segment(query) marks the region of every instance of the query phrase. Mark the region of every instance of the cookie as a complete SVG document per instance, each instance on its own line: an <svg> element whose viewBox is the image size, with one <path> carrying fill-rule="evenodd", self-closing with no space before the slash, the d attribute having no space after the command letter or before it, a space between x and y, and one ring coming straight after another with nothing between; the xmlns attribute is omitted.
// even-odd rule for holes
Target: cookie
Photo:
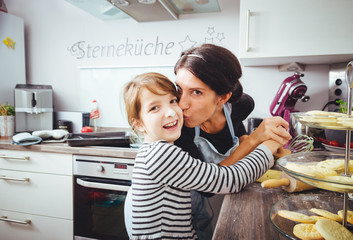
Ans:
<svg viewBox="0 0 353 240"><path fill-rule="evenodd" d="M329 168L322 167L318 166L314 166L316 167L311 167L314 169L324 175L325 177L330 176L336 176L338 175L336 171Z"/></svg>
<svg viewBox="0 0 353 240"><path fill-rule="evenodd" d="M310 110L312 111L308 111L304 114L309 115L317 115L332 116L337 116L341 117L343 116L347 116L347 114L343 113L335 112L331 112L316 110Z"/></svg>
<svg viewBox="0 0 353 240"><path fill-rule="evenodd" d="M351 223L352 225L353 223L353 211L347 210L347 222ZM343 220L343 210L339 210L338 213L338 214Z"/></svg>
<svg viewBox="0 0 353 240"><path fill-rule="evenodd" d="M343 159L331 159L323 161L322 161L317 164L318 167L322 167L327 168L333 170L340 170L344 169L345 165L345 160Z"/></svg>
<svg viewBox="0 0 353 240"><path fill-rule="evenodd" d="M303 164L299 164L291 162L285 166L286 168L295 172L301 173L304 174L311 176L323 178L325 177L325 174L324 174L318 170L319 169L312 165Z"/></svg>
<svg viewBox="0 0 353 240"><path fill-rule="evenodd" d="M287 210L279 210L278 213L278 215L284 218L298 222L305 223L315 223L316 221L315 219L311 217L301 213Z"/></svg>
<svg viewBox="0 0 353 240"><path fill-rule="evenodd" d="M324 239L318 231L315 225L316 224L306 224L302 223L300 224L296 224L293 229L293 234L297 237L301 239L308 240L320 240Z"/></svg>
<svg viewBox="0 0 353 240"><path fill-rule="evenodd" d="M314 208L313 208L309 210L312 211L310 212L316 213L316 214L332 220L335 221L342 221L342 218L338 215L333 213L326 210Z"/></svg>
<svg viewBox="0 0 353 240"><path fill-rule="evenodd" d="M353 240L353 234L347 229L344 226L337 222L329 219L324 218L318 220L315 225L319 233L322 235L325 240Z"/></svg>
<svg viewBox="0 0 353 240"><path fill-rule="evenodd" d="M309 216L312 218L316 221L322 218L323 218L325 217L315 215L311 215L313 216Z"/></svg>

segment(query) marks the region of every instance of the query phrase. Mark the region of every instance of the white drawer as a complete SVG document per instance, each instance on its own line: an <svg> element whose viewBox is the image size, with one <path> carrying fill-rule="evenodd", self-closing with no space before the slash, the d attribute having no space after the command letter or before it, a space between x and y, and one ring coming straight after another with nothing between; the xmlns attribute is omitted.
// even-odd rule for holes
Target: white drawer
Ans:
<svg viewBox="0 0 353 240"><path fill-rule="evenodd" d="M36 173L5 170L0 169L0 187L2 196L0 199L0 209L22 212L54 217L69 219L73 219L73 180L72 176L59 175ZM6 178L15 178L14 180L10 180L3 179L5 175Z"/></svg>
<svg viewBox="0 0 353 240"><path fill-rule="evenodd" d="M21 221L30 220L29 224L12 223L0 220L0 239L5 240L69 240L73 240L73 221L64 219L54 218L47 217L16 212L7 211L0 209L0 218L6 216L8 220L16 220Z"/></svg>
<svg viewBox="0 0 353 240"><path fill-rule="evenodd" d="M0 168L5 169L28 171L34 172L53 173L68 175L72 175L72 154L45 153L41 152L26 151L22 151L4 150L0 149Z"/></svg>

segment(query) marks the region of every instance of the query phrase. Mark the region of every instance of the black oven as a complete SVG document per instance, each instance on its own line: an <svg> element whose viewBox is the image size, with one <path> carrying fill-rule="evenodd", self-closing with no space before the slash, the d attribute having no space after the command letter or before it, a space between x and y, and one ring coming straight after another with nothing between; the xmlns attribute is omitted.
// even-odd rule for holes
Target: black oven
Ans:
<svg viewBox="0 0 353 240"><path fill-rule="evenodd" d="M75 155L74 158L74 240L81 240L95 239L104 240L120 240L129 239L125 228L124 219L124 204L127 192L131 185L131 180L133 165L133 160L131 159L96 157L89 156Z"/></svg>

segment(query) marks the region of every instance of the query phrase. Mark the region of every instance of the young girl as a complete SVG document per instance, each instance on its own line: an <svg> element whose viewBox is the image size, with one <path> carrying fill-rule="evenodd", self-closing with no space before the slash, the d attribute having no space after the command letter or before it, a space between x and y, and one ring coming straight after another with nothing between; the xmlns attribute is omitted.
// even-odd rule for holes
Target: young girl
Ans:
<svg viewBox="0 0 353 240"><path fill-rule="evenodd" d="M144 136L144 142L136 156L132 182L132 239L198 239L192 224L190 190L225 194L238 192L248 184L253 182L265 173L268 168L272 167L274 162L273 155L280 146L276 141L267 141L262 144L246 157L229 167L221 166L211 163L206 163L194 158L173 144L180 136L183 123L183 113L178 104L178 97L175 86L169 79L159 73L146 73L138 76L126 85L124 91L124 97L128 120L132 128Z"/></svg>

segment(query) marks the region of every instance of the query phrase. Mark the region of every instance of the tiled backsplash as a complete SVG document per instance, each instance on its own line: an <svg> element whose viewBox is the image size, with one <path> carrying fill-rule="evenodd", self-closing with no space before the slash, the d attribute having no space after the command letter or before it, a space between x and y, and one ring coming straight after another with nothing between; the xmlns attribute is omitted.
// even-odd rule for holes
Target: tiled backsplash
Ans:
<svg viewBox="0 0 353 240"><path fill-rule="evenodd" d="M100 127L117 127L124 128L129 127L126 117L122 92L123 86L137 75L146 72L157 72L163 74L174 81L175 77L173 70L173 66L154 66L150 67L130 67L108 68L84 68L80 69L79 105L81 111L86 111L90 112L91 104L93 100L96 100L98 104L98 109L101 117L96 120L96 125ZM94 125L95 120L91 120L91 125Z"/></svg>

